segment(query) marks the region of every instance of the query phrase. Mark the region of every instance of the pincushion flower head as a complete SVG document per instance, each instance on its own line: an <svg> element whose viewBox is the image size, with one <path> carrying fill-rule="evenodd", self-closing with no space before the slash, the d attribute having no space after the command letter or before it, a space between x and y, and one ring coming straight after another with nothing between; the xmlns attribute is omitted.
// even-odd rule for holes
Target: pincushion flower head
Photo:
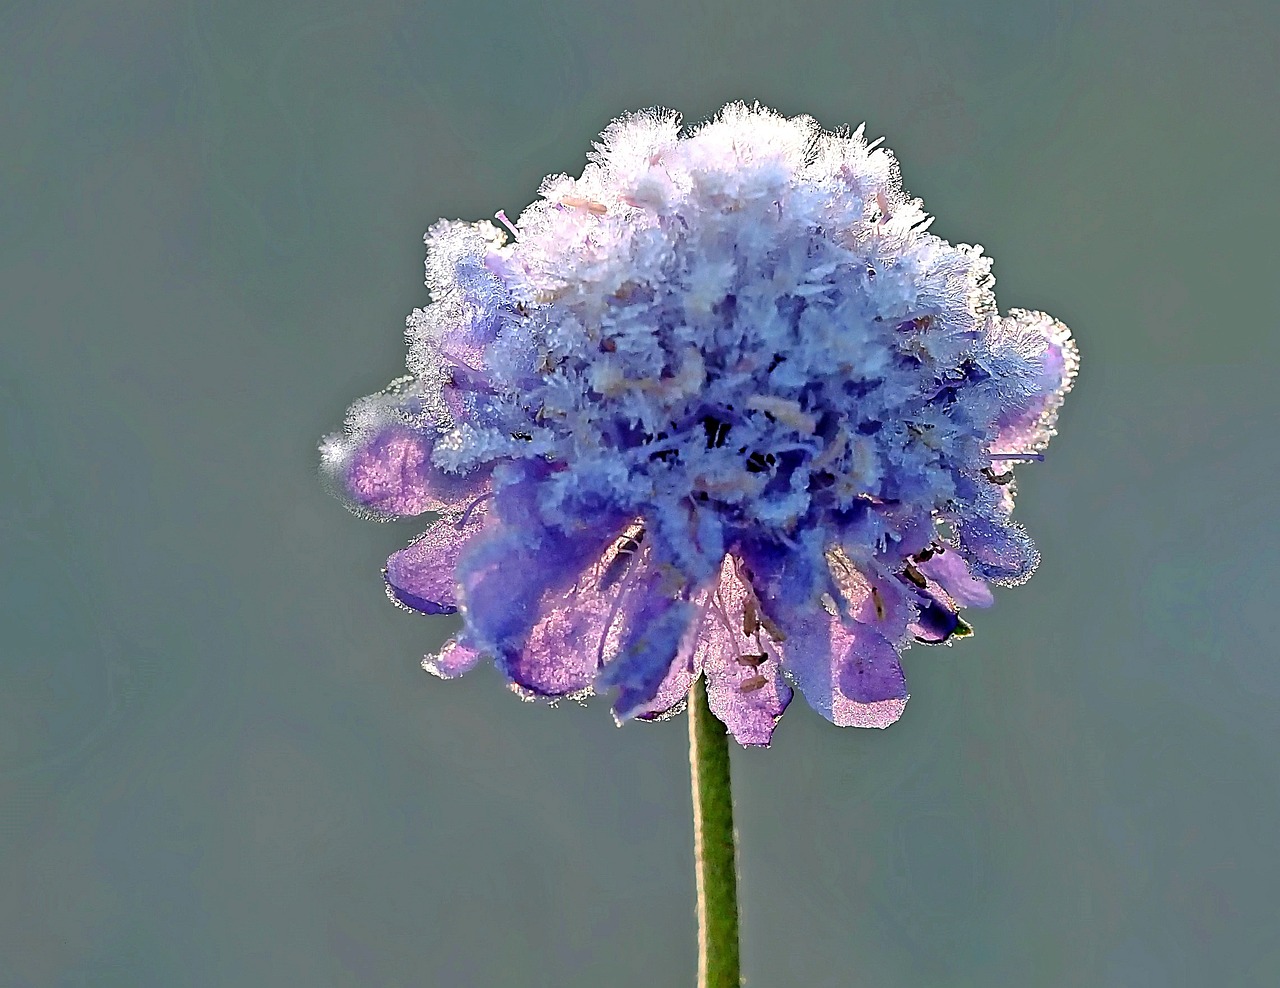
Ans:
<svg viewBox="0 0 1280 988"><path fill-rule="evenodd" d="M553 176L515 222L439 222L426 235L430 304L408 319L408 376L351 407L344 430L322 444L324 469L353 507L376 518L437 514L420 538L390 558L384 575L391 599L420 613L461 615L462 631L423 665L446 679L489 657L524 696L556 699L610 690L617 719L657 719L679 707L696 676L704 676L711 709L743 745L766 745L795 688L836 725L887 726L901 715L908 695L900 658L911 642L948 643L971 632L962 610L992 603L991 586L1025 581L1039 560L1029 536L1012 520L1014 463L1040 458L1078 362L1065 326L1039 311L997 312L989 261L978 247L951 244L932 234L920 202L904 195L893 155L855 133L824 133L813 120L735 104L687 135L673 112L645 112L620 119L605 130L580 177Z"/></svg>

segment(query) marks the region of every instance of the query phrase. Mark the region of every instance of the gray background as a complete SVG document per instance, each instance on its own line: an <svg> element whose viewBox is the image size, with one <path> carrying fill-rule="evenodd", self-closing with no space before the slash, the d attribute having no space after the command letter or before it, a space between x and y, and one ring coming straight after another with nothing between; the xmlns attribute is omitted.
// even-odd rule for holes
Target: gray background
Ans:
<svg viewBox="0 0 1280 988"><path fill-rule="evenodd" d="M378 568L416 529L361 523L321 492L314 446L351 401L400 373L403 316L423 301L421 232L438 216L480 218L526 205L543 173L579 170L590 140L616 112L658 103L700 119L737 97L886 135L945 238L982 243L995 258L1001 306L1043 307L1075 327L1086 362L1047 462L1025 470L1019 511L1046 556L1038 577L977 616L976 640L907 655L914 699L888 732L837 731L797 701L768 750L735 754L743 874L745 971L751 986L1262 986L1279 982L1280 667L1275 660L1277 443L1276 84L1279 7L1265 2L859 3L107 3L6 3L0 11L0 647L0 984L7 986L421 985L446 987L690 985L695 954L685 724L615 728L603 703L554 709L517 702L490 669L449 685L422 674L417 662L452 626L399 613L383 598Z"/></svg>

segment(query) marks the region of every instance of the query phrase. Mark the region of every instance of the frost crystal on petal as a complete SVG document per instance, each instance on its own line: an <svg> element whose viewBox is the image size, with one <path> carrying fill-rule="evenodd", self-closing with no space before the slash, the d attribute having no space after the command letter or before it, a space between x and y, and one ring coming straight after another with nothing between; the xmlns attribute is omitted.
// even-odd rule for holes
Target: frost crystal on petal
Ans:
<svg viewBox="0 0 1280 988"><path fill-rule="evenodd" d="M990 261L977 246L953 245L932 234L920 201L905 194L894 157L856 132L827 133L813 120L732 103L713 120L686 132L672 111L639 112L613 122L596 143L580 176L550 176L515 223L441 221L427 233L426 281L433 301L408 318L409 376L353 406L344 431L321 446L325 475L354 509L377 518L442 513L421 541L391 557L387 592L402 605L428 613L459 612L464 624L458 640L426 666L448 677L489 655L522 694L554 698L612 689L618 718L659 719L677 706L695 676L706 675L711 707L743 744L766 744L796 685L823 715L841 725L886 726L901 714L908 695L899 656L911 642L949 643L972 632L960 611L992 603L991 587L1025 581L1039 559L1030 537L1012 518L1015 463L1041 459L1080 361L1067 327L1041 312L996 309Z"/></svg>

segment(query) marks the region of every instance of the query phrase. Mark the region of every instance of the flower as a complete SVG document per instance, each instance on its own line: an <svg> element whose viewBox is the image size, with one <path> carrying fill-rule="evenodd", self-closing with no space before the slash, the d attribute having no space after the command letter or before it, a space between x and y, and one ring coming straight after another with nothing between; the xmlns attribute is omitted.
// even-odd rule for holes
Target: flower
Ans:
<svg viewBox="0 0 1280 988"><path fill-rule="evenodd" d="M1079 359L1067 328L1042 312L997 312L989 261L978 247L951 244L927 232L931 219L903 191L893 155L856 132L826 133L812 120L735 103L689 134L670 111L639 112L609 125L580 177L550 176L517 222L439 222L426 235L430 304L408 318L408 376L351 407L344 430L322 443L323 469L355 510L379 518L439 513L422 537L390 557L384 576L390 598L415 612L461 614L462 630L423 666L450 679L489 656L523 696L557 699L613 689L616 719L659 719L677 710L696 675L705 675L712 710L743 745L766 745L796 686L819 712L838 725L886 726L901 716L908 694L899 656L911 642L948 643L972 632L960 609L992 604L991 584L1014 585L1029 577L1039 558L1026 532L1012 520L1014 463L1041 458Z"/></svg>

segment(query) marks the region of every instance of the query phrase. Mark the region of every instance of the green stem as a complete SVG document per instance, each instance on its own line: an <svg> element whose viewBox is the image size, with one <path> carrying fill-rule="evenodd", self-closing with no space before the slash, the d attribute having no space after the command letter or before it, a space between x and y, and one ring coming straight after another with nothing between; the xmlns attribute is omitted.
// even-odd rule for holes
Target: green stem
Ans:
<svg viewBox="0 0 1280 988"><path fill-rule="evenodd" d="M703 679L699 676L689 694L690 756L693 803L699 944L699 988L740 988L736 853L727 731L710 711Z"/></svg>

